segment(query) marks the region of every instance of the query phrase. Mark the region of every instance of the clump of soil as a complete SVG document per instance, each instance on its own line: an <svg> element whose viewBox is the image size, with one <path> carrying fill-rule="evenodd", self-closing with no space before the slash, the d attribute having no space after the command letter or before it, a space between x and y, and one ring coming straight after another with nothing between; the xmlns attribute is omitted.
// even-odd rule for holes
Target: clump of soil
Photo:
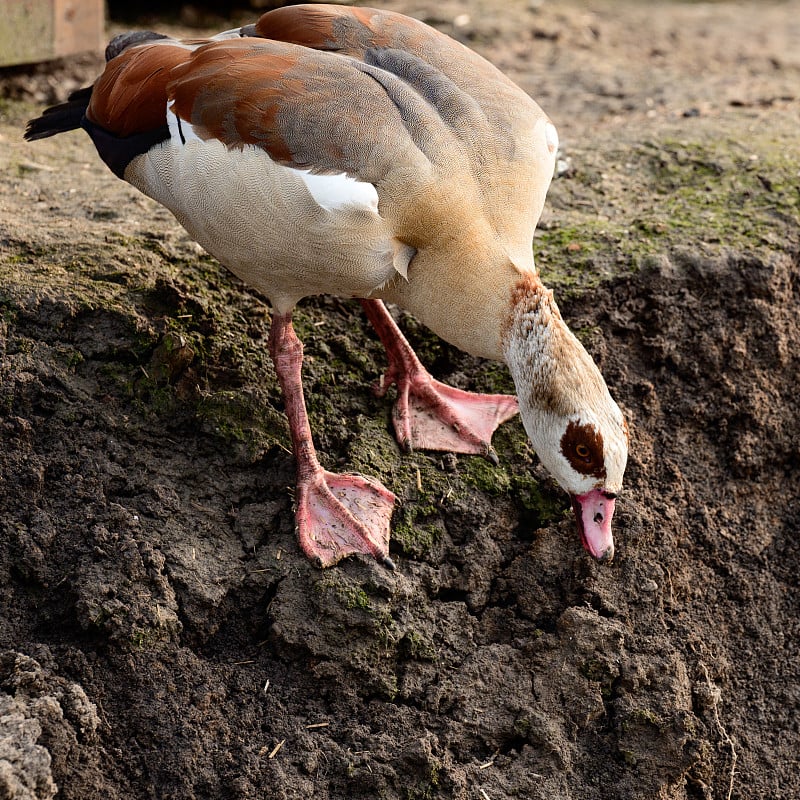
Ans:
<svg viewBox="0 0 800 800"><path fill-rule="evenodd" d="M790 164L761 135L766 127L777 142L796 130L799 103L784 88L797 78L796 49L771 52L797 33L798 4L635 7L609 3L598 11L547 3L493 9L475 5L436 6L441 25L482 49L530 90L568 108L562 173L555 183L537 251L570 323L590 348L629 417L633 438L625 492L618 502L618 557L600 566L582 551L565 499L541 471L516 419L497 432L498 469L477 458L398 452L389 428L389 404L368 390L386 362L357 305L323 297L305 302L296 317L307 355L306 384L317 443L326 466L372 473L399 495L392 550L397 572L355 558L322 572L305 561L295 543L290 492L294 469L278 385L267 356L268 308L189 241L167 213L103 171L81 133L62 137L53 146L20 144L18 132L37 106L7 101L0 131L0 243L0 798L303 798L692 798L793 798L800 748L797 473L800 465L798 203ZM504 371L457 352L402 315L401 324L436 377L465 388L510 390ZM751 76L735 87L736 69L713 59L738 44ZM669 197L691 186L698 216L678 214ZM649 72L666 43L672 48L669 78ZM722 87L748 103L731 106Z"/></svg>

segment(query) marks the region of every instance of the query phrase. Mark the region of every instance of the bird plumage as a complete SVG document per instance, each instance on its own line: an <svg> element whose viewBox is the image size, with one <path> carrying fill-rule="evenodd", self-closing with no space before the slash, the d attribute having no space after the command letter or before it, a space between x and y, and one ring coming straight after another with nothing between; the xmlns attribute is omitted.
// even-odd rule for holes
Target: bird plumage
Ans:
<svg viewBox="0 0 800 800"><path fill-rule="evenodd" d="M485 59L436 30L403 15L366 8L311 5L286 7L264 14L257 23L203 42L181 42L146 32L116 38L109 46L107 67L92 89L30 124L28 138L41 138L82 124L111 170L171 210L192 236L236 274L268 295L275 309L273 357L285 365L281 377L289 406L300 395L300 355L291 326L291 308L304 296L324 292L360 298L390 352L390 372L400 385L411 386L420 431L432 417L457 430L466 424L457 412L475 402L435 387L408 348L378 299L399 303L443 338L473 354L507 361L515 379L525 426L543 462L574 498L584 543L597 557L613 555L610 521L627 454L627 430L596 366L563 322L550 292L541 285L533 263L532 240L552 175L558 140L554 126L536 103ZM424 438L429 446L490 453L490 433L517 405L495 397L488 400L490 427L461 446L452 434ZM339 514L308 515L298 509L298 525L357 527ZM296 455L307 450L302 408L293 432ZM329 564L359 545L331 543L322 561ZM315 456L299 473L320 475ZM300 541L314 554L314 530ZM392 505L385 494L377 502Z"/></svg>

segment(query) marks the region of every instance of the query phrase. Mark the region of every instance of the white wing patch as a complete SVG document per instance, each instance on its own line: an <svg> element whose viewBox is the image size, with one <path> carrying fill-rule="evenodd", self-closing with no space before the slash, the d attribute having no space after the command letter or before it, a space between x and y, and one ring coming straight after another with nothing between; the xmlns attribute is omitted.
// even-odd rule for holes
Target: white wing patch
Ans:
<svg viewBox="0 0 800 800"><path fill-rule="evenodd" d="M557 151L559 143L559 139L557 131L554 125L548 121L545 127L545 138L548 150L551 154Z"/></svg>
<svg viewBox="0 0 800 800"><path fill-rule="evenodd" d="M299 177L300 177L317 204L328 211L333 211L346 207L358 207L378 214L378 194L374 186L370 183L356 180L343 173L332 175L321 175L302 170L288 168Z"/></svg>
<svg viewBox="0 0 800 800"><path fill-rule="evenodd" d="M190 141L203 141L195 132L192 125L183 119L179 119L172 109L172 103L168 101L166 109L166 118L169 129L172 144L183 145Z"/></svg>

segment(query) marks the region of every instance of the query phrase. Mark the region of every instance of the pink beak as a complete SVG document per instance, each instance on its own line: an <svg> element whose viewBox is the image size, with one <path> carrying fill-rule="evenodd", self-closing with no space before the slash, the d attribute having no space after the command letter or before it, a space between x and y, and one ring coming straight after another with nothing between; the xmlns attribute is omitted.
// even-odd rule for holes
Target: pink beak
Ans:
<svg viewBox="0 0 800 800"><path fill-rule="evenodd" d="M584 495L572 495L572 503L584 547L591 555L601 561L612 561L614 556L614 547L611 523L615 506L615 496L598 489L594 489Z"/></svg>

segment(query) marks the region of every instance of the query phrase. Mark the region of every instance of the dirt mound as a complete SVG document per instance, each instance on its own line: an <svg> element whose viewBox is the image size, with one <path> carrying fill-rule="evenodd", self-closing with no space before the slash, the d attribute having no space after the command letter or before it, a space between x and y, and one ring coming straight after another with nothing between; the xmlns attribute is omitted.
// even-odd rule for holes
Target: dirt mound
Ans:
<svg viewBox="0 0 800 800"><path fill-rule="evenodd" d="M566 310L577 328L594 331L588 342L631 417L634 444L620 521L620 554L612 567L599 566L581 552L569 517L533 533L515 529L519 508L485 488L451 502L441 497L426 513L440 540L432 559L399 545L398 573L357 561L320 573L298 556L286 490L292 473L290 456L273 445L254 459L246 448L221 446L220 433L197 423L198 396L180 392L188 371L185 358L160 388L169 396L168 409L155 408L144 373L160 362L167 338L150 306L199 309L185 290L160 284L116 312L39 288L5 300L3 501L4 641L38 642L48 669L19 653L5 653L0 684L21 719L32 720L30 759L42 744L51 748L63 797L254 797L268 785L277 797L468 797L481 787L489 796L562 797L625 797L708 797L725 786L735 761L774 753L773 726L790 730L795 710L778 679L799 663L790 624L797 603L797 517L792 476L797 468L797 266L789 256L707 259L680 252L572 302ZM90 725L59 709L69 692L98 704ZM344 309L327 313L336 339L350 323ZM20 670L27 669L42 685L20 697ZM790 761L776 761L771 779L790 781ZM750 797L773 796L770 783L749 782ZM38 795L51 797L45 766ZM345 415L349 398L336 399Z"/></svg>

